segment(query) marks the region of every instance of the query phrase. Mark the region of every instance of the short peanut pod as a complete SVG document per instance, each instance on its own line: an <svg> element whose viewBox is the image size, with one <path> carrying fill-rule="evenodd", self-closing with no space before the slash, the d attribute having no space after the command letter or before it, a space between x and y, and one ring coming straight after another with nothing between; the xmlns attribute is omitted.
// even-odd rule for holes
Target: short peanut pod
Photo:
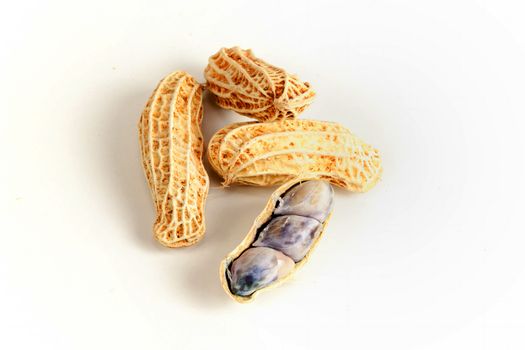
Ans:
<svg viewBox="0 0 525 350"><path fill-rule="evenodd" d="M205 70L205 75L208 90L216 96L218 105L224 108L233 110L243 115L262 121L271 121L286 118L294 118L306 108L312 101L315 95L307 82L300 81L297 76L289 74L283 69L272 65L254 56L251 50L243 50L238 47L224 48L209 58L209 63Z"/></svg>
<svg viewBox="0 0 525 350"><path fill-rule="evenodd" d="M249 302L261 291L282 283L307 261L313 250L323 233L332 211L333 205L333 191L329 185L327 190L322 181L314 179L297 179L288 182L275 191L272 195L263 212L258 216L248 234L240 245L223 260L220 265L220 272L221 282L228 295L238 302ZM289 208L299 208L298 212L317 213L322 220L300 215L278 215L275 209L285 202L292 203ZM309 200L312 198L322 198L322 200ZM305 201L299 204L301 198Z"/></svg>

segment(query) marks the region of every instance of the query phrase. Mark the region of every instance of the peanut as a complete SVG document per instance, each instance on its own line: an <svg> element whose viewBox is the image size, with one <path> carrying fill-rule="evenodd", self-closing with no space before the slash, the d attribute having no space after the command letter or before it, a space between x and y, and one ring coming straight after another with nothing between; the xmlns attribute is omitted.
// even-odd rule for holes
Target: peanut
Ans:
<svg viewBox="0 0 525 350"><path fill-rule="evenodd" d="M322 235L331 215L333 207L333 190L328 183L313 179L295 179L283 185L272 194L263 212L258 216L244 240L220 263L219 272L222 286L228 295L240 303L250 302L259 292L281 284L307 262ZM310 216L304 216L305 213L317 213L323 220L319 220ZM278 209L284 206L289 215L278 215Z"/></svg>
<svg viewBox="0 0 525 350"><path fill-rule="evenodd" d="M314 91L310 88L309 83L300 81L298 77L287 73L284 69L273 66L254 56L251 50L243 50L238 47L224 48L210 57L208 65L205 69L205 77L207 81L207 87L217 98L218 105L224 108L233 110L240 114L262 121L272 121L285 118L294 118L306 108L312 101L315 95Z"/></svg>
<svg viewBox="0 0 525 350"><path fill-rule="evenodd" d="M153 229L155 238L163 245L169 247L178 247L192 245L202 238L205 230L204 213L204 204L209 188L209 180L202 163L203 147L203 139L200 127L202 116L202 88L196 80L185 72L175 71L161 80L148 101L138 123L143 168L151 191L156 210L156 218Z"/></svg>
<svg viewBox="0 0 525 350"><path fill-rule="evenodd" d="M372 188L379 180L382 172L381 158L377 150L363 142L340 124L320 121L295 119L261 123L239 123L228 126L218 131L212 138L208 147L208 157L212 166L224 179L223 185L238 183L260 186L268 186L282 183L299 176L309 176L323 179L350 191L365 192Z"/></svg>

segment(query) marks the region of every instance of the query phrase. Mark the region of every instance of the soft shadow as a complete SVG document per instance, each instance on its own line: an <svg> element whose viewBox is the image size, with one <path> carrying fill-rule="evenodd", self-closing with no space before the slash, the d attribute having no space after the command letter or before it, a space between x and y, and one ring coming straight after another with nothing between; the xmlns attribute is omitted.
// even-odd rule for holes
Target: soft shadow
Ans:
<svg viewBox="0 0 525 350"><path fill-rule="evenodd" d="M113 189L112 198L116 199L117 204L122 210L121 220L124 226L132 235L132 239L142 248L156 251L164 249L152 239L152 225L154 218L154 211L151 197L142 168L141 163L137 124L142 109L151 92L145 87L135 91L127 89L120 90L111 96L111 102L107 102L107 109L102 118L104 125L103 134L104 140L103 154L101 158L104 164L102 168L107 170L106 176L111 185L107 187Z"/></svg>
<svg viewBox="0 0 525 350"><path fill-rule="evenodd" d="M195 255L190 266L186 266L186 276L188 283L188 299L197 306L205 308L216 307L228 307L234 303L225 293L220 285L219 272L219 263L230 251L240 243L253 223L254 219L261 211L272 189L243 186L233 186L226 188L221 186L222 179L213 169L209 163L205 151L204 164L210 178L210 189L206 205L205 215L207 228L205 237L190 253ZM202 130L206 146L215 132L229 124L236 122L250 120L233 112L221 108L216 105L214 96L206 90L204 97L203 106L204 112Z"/></svg>
<svg viewBox="0 0 525 350"><path fill-rule="evenodd" d="M151 196L142 167L137 125L142 111L158 80L162 79L162 75L156 78L151 86L137 83L128 79L114 85L111 94L101 94L107 99L96 103L103 106L97 120L99 124L95 128L100 135L101 144L99 150L101 162L101 168L106 170L105 177L109 183L107 187L114 191L107 195L116 200L116 206L122 209L122 222L126 230L130 232L133 239L140 248L165 253L170 251L156 242L152 234L152 227L155 217L155 213ZM203 68L190 64L179 64L177 68L186 71L200 79L196 73L201 72ZM176 69L170 69L171 64L166 64L167 68L163 74L167 74Z"/></svg>
<svg viewBox="0 0 525 350"><path fill-rule="evenodd" d="M227 189L221 186L222 179L213 171L205 158L204 163L210 177L210 189L206 205L205 217L207 230L204 239L194 246L182 249L167 249L156 242L152 236L152 226L155 214L151 197L142 168L137 125L142 110L154 87L140 84L119 83L114 85L110 95L102 94L107 99L96 101L101 109L94 124L90 122L89 127L96 136L97 143L87 148L95 147L102 177L105 183L103 191L105 197L118 209L119 223L138 247L151 253L173 255L174 271L179 271L175 278L181 278L188 283L185 293L189 302L199 307L228 307L233 303L224 292L220 285L218 273L219 262L242 240L267 200L274 188L256 188L244 186L233 186ZM211 137L217 130L233 122L250 120L232 112L219 108L210 93L206 92L204 99L204 114L202 126L206 145ZM194 67L185 71L192 73L202 70ZM179 268L182 260L185 264L184 269Z"/></svg>
<svg viewBox="0 0 525 350"><path fill-rule="evenodd" d="M257 188L240 186L223 189L211 190L207 203L206 215L207 227L206 235L193 252L195 256L190 266L186 266L185 271L188 284L188 300L199 307L206 308L214 307L219 308L231 306L234 302L226 294L220 285L219 272L219 264L222 259L241 242L251 226L255 218L260 212L273 188Z"/></svg>

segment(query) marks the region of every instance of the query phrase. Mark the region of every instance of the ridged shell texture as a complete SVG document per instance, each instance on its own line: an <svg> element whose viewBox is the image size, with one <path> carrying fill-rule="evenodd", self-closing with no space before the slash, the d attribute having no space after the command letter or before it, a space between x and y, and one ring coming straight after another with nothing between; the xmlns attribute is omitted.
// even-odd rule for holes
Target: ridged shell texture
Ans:
<svg viewBox="0 0 525 350"><path fill-rule="evenodd" d="M169 247L179 247L193 244L202 238L205 230L204 215L204 203L207 196L209 185L208 176L202 164L203 146L203 139L200 127L202 119L202 97L203 89L195 79L185 72L177 71L168 75L160 82L148 101L139 121L139 136L144 170L153 198L157 214L153 229L155 238L162 244Z"/></svg>
<svg viewBox="0 0 525 350"><path fill-rule="evenodd" d="M299 176L305 176L327 180L333 184L352 191L365 192L374 186L380 178L382 171L381 158L378 151L355 136L350 131L339 124L321 121L293 119L276 122L258 123L236 123L219 130L212 138L208 146L208 158L215 171L224 178L224 185L238 183L261 186L280 184Z"/></svg>
<svg viewBox="0 0 525 350"><path fill-rule="evenodd" d="M233 110L240 114L262 121L272 121L287 118L294 118L306 108L312 101L315 95L309 84L300 80L297 76L289 74L283 69L272 65L256 57L251 50L243 50L238 47L223 48L209 59L209 63L205 70L205 75L208 90L216 95L218 105L224 108Z"/></svg>

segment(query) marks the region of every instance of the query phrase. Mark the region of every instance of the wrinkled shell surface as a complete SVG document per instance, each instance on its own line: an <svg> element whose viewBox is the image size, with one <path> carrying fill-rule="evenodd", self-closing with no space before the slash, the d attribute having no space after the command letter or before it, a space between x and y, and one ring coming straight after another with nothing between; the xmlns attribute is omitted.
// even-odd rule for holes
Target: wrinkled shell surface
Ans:
<svg viewBox="0 0 525 350"><path fill-rule="evenodd" d="M148 101L138 124L143 167L153 198L157 214L153 229L155 238L162 244L169 247L179 247L193 244L202 238L205 230L204 215L204 203L209 189L209 180L202 163L203 147L203 139L200 127L202 116L202 88L196 80L185 72L176 71L162 79Z"/></svg>
<svg viewBox="0 0 525 350"><path fill-rule="evenodd" d="M297 76L287 73L284 69L273 66L254 56L252 50L243 50L237 47L223 48L210 57L208 65L205 70L205 77L207 81L207 87L217 98L217 102L221 107L233 110L243 115L254 118L260 121L272 121L285 118L294 118L306 108L312 101L315 95L308 83L300 81Z"/></svg>
<svg viewBox="0 0 525 350"><path fill-rule="evenodd" d="M231 263L236 259L252 245L256 239L258 229L266 223L270 219L275 208L282 195L286 193L291 188L296 185L306 181L313 180L312 178L302 178L289 181L279 187L271 196L264 209L255 220L247 235L244 239L225 259L221 261L219 268L219 274L222 287L229 296L238 302L245 303L252 301L260 292L273 288L283 283L288 279L308 261L316 246L320 240L330 219L331 213L322 224L322 226L317 236L314 240L304 258L295 264L292 271L285 276L278 279L269 285L263 288L257 290L251 294L246 296L234 295L230 289L228 279L228 270Z"/></svg>
<svg viewBox="0 0 525 350"><path fill-rule="evenodd" d="M360 140L347 129L339 124L321 121L296 119L262 123L236 123L219 130L211 139L208 150L208 158L213 167L224 179L223 185L235 183L262 186L280 184L297 177L316 177L351 191L365 192L372 188L380 179L382 171L381 159L378 150Z"/></svg>

